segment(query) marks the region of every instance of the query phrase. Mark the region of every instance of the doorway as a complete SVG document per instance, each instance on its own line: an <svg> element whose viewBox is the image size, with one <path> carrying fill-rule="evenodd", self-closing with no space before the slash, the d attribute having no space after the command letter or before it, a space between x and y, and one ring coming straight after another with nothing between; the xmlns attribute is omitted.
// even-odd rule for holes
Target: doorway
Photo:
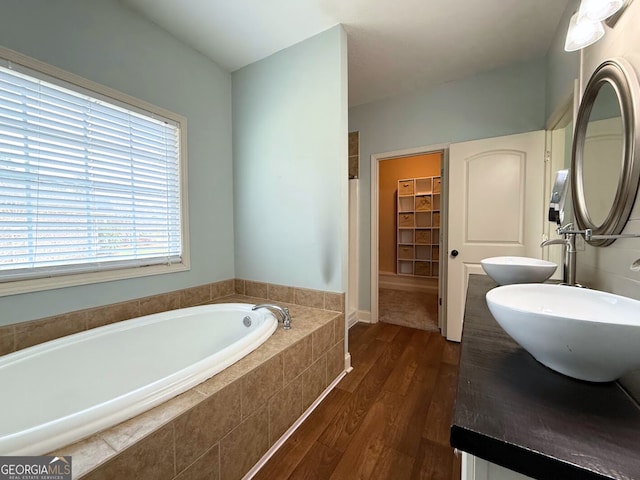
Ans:
<svg viewBox="0 0 640 480"><path fill-rule="evenodd" d="M391 152L372 156L371 201L371 246L371 320L438 332L443 326L441 302L442 268L441 258L446 249L443 240L444 235L445 191L442 179L446 164L446 145Z"/></svg>

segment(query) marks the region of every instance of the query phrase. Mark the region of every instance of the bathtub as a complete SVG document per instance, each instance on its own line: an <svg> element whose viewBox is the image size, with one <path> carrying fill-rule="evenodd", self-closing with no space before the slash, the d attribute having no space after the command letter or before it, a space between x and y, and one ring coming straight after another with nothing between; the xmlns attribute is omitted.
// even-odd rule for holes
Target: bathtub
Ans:
<svg viewBox="0 0 640 480"><path fill-rule="evenodd" d="M0 455L41 455L74 442L139 414L199 384L245 356L266 341L277 328L277 320L268 309L251 310L252 305L228 303L193 307L140 317L71 335L0 357Z"/></svg>

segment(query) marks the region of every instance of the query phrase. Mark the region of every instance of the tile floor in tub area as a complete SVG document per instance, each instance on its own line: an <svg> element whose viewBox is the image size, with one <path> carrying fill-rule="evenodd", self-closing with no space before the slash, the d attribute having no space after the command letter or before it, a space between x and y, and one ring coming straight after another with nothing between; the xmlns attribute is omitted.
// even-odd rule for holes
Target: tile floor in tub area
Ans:
<svg viewBox="0 0 640 480"><path fill-rule="evenodd" d="M290 308L294 327L286 332L280 326L268 341L246 357L217 375L179 396L143 414L75 444L52 452L57 455L72 455L74 478L95 480L120 478L153 479L198 479L203 478L240 479L282 435L344 369L344 313L283 303ZM265 298L235 295L215 300L221 302L263 303Z"/></svg>

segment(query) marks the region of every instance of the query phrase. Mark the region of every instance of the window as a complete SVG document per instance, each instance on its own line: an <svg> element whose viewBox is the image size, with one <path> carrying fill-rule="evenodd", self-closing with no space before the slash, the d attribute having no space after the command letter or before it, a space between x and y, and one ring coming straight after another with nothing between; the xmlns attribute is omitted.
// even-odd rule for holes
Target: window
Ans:
<svg viewBox="0 0 640 480"><path fill-rule="evenodd" d="M184 246L181 180L181 119L167 118L114 98L7 60L0 60L0 287L9 282L127 269L183 264ZM94 281L113 279L113 275L107 277L94 276ZM145 271L121 277L153 273Z"/></svg>

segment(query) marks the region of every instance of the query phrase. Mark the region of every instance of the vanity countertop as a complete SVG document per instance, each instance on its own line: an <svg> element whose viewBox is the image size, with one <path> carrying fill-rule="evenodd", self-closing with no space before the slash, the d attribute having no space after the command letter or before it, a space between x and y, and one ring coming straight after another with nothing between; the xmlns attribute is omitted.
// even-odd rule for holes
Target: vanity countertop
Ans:
<svg viewBox="0 0 640 480"><path fill-rule="evenodd" d="M486 305L485 293L497 285L485 275L471 275L468 287L457 394L450 441L453 447L507 468L540 480L640 479L640 406L632 399L618 382L599 384L576 380L557 373L539 363L504 332L493 318Z"/></svg>

